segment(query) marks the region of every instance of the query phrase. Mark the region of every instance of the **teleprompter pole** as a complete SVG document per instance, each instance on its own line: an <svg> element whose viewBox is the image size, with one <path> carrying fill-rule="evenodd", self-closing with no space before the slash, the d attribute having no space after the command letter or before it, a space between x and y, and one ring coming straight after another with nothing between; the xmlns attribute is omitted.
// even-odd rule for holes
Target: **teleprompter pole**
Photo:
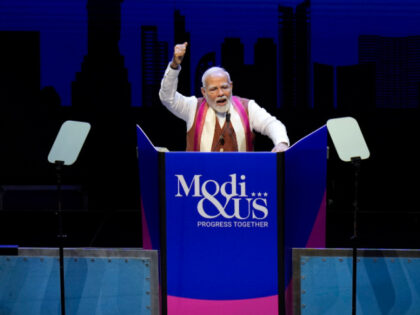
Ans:
<svg viewBox="0 0 420 315"><path fill-rule="evenodd" d="M65 293L64 272L64 254L63 252L64 240L66 236L63 232L63 218L62 214L61 193L61 175L62 167L65 163L62 161L55 161L56 171L58 202L57 212L58 220L58 232L59 254L59 258L60 280L60 291L61 311L61 315L65 315Z"/></svg>
<svg viewBox="0 0 420 315"><path fill-rule="evenodd" d="M356 315L357 286L357 255L358 239L357 220L357 216L359 208L358 199L359 201L359 183L360 167L361 157L352 157L351 161L354 168L354 200L353 207L354 205L353 216L353 235L351 239L353 244L352 257L353 270L352 277L352 315Z"/></svg>

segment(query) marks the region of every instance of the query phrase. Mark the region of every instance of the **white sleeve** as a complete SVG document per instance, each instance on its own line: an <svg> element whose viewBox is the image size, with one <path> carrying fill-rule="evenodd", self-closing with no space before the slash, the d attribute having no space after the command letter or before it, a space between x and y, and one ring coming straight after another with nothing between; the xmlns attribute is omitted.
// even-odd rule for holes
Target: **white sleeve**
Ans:
<svg viewBox="0 0 420 315"><path fill-rule="evenodd" d="M281 122L275 117L270 114L263 108L258 105L254 100L250 100L248 104L249 119L250 121L251 129L256 131L264 135L269 137L273 142L274 146L282 142L290 144L285 125Z"/></svg>
<svg viewBox="0 0 420 315"><path fill-rule="evenodd" d="M187 97L177 92L178 77L181 67L175 70L168 65L161 82L161 86L159 92L159 96L162 103L167 109L179 118L183 119L187 125L187 131L192 127L194 120L197 103L197 98L194 96Z"/></svg>

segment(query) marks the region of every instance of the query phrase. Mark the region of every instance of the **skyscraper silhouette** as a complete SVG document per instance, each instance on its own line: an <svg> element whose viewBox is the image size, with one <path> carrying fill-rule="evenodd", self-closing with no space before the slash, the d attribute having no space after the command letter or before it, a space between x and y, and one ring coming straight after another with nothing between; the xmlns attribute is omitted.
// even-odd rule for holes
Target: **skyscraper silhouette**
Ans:
<svg viewBox="0 0 420 315"><path fill-rule="evenodd" d="M222 66L232 74L236 72L236 71L240 71L241 67L243 67L244 63L244 46L241 42L240 38L231 38L227 37L229 38L225 38L221 48L221 62Z"/></svg>
<svg viewBox="0 0 420 315"><path fill-rule="evenodd" d="M0 56L0 184L6 184L14 181L18 178L17 184L39 179L46 173L45 168L48 142L49 122L54 120L44 112L40 112L40 31L0 31L0 41L1 45Z"/></svg>
<svg viewBox="0 0 420 315"><path fill-rule="evenodd" d="M373 64L376 70L375 74L376 78L376 106L384 108L388 107L395 108L414 108L418 107L419 101L419 92L418 85L420 81L420 36L396 37L385 37L374 35L363 35L359 37L359 63L364 65L367 64Z"/></svg>
<svg viewBox="0 0 420 315"><path fill-rule="evenodd" d="M375 65L371 63L369 64L361 64L346 66L337 66L337 107L339 110L350 111L363 111L375 108Z"/></svg>
<svg viewBox="0 0 420 315"><path fill-rule="evenodd" d="M311 107L311 76L310 31L310 1L306 0L296 6L295 13L293 8L281 5L278 7L279 17L279 80L280 106L287 108L298 108L305 109Z"/></svg>
<svg viewBox="0 0 420 315"><path fill-rule="evenodd" d="M142 106L155 106L161 103L160 102L158 95L161 80L168 62L168 44L165 42L158 41L158 34L156 26L141 26L141 32L142 68Z"/></svg>
<svg viewBox="0 0 420 315"><path fill-rule="evenodd" d="M186 53L182 62L182 67L183 69L179 76L178 88L178 92L184 95L191 95L191 52ZM179 10L174 10L174 38L175 44L180 44L188 41L188 50L191 50L192 42L191 44L190 33L186 31L185 16L181 15Z"/></svg>
<svg viewBox="0 0 420 315"><path fill-rule="evenodd" d="M331 65L327 65L318 63L314 63L314 70L313 68L314 78L313 82L314 88L314 109L321 110L330 111L334 109L334 102L335 74L334 76L335 68Z"/></svg>
<svg viewBox="0 0 420 315"><path fill-rule="evenodd" d="M221 63L222 67L226 69L230 74L232 81L234 81L234 87L233 94L245 96L244 93L250 98L249 91L246 87L247 81L249 77L249 72L245 66L244 61L244 46L239 38L225 38L221 48Z"/></svg>
<svg viewBox="0 0 420 315"><path fill-rule="evenodd" d="M284 108L290 108L294 106L295 102L295 75L296 71L295 66L295 62L294 23L294 17L293 8L283 6L279 6L278 10L279 14L279 28L278 32L279 40L279 94L280 106Z"/></svg>
<svg viewBox="0 0 420 315"><path fill-rule="evenodd" d="M136 153L135 122L130 113L131 94L127 71L124 65L124 59L119 50L121 7L122 0L88 0L87 6L88 14L88 53L83 60L81 72L76 73L76 79L72 85L72 106L75 117L91 122L92 127L84 149L84 158L80 161L89 195L89 208L97 210L133 209L138 206L136 166L137 168Z"/></svg>
<svg viewBox="0 0 420 315"><path fill-rule="evenodd" d="M254 52L255 78L248 78L253 86L253 90L255 90L257 94L255 98L260 104L266 108L277 108L277 55L276 46L272 38L258 38L257 42L254 47L255 54Z"/></svg>
<svg viewBox="0 0 420 315"><path fill-rule="evenodd" d="M87 6L88 14L88 53L84 58L81 72L76 73L76 79L72 84L72 105L86 110L88 107L102 109L122 106L127 108L131 103L131 88L129 83L127 70L124 66L124 58L120 53L119 49L121 14L121 6L122 0L88 0Z"/></svg>
<svg viewBox="0 0 420 315"><path fill-rule="evenodd" d="M211 52L206 54L200 59L196 69L195 76L195 95L200 97L201 93L202 81L202 76L207 69L216 65L216 56L215 52Z"/></svg>
<svg viewBox="0 0 420 315"><path fill-rule="evenodd" d="M15 105L30 105L32 106L37 104L40 90L40 33L33 31L0 31L0 41L1 45L0 54L0 106Z"/></svg>
<svg viewBox="0 0 420 315"><path fill-rule="evenodd" d="M311 104L311 56L310 16L310 0L306 0L296 6L296 52L295 50L296 57L296 107L305 109L310 108Z"/></svg>

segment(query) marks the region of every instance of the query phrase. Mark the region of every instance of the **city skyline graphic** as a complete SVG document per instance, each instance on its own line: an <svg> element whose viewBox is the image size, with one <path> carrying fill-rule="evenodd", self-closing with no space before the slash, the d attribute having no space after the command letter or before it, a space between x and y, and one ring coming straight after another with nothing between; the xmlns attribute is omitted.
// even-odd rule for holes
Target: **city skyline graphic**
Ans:
<svg viewBox="0 0 420 315"><path fill-rule="evenodd" d="M413 43L420 32L419 27L411 27L410 21L420 12L420 8L408 0L413 10L397 10L397 21L405 21L390 28L388 23L373 27L365 16L370 11L377 9L378 3L364 6L351 1L326 8L324 1L268 1L259 6L253 1L243 1L229 5L243 5L236 13L223 13L211 26L201 21L207 21L208 17L197 19L198 8L205 8L210 14L223 6L218 2L214 3L202 2L192 5L188 1L152 3L148 1L77 1L52 6L50 1L41 1L31 9L24 1L17 1L8 10L6 5L0 14L5 17L0 24L0 32L5 39L6 54L15 55L12 51L25 44L20 40L12 41L10 33L18 35L23 32L38 32L39 51L32 51L33 57L38 54L39 64L40 79L33 79L40 89L53 88L65 107L80 102L80 84L75 83L86 70L87 54L95 54L88 59L97 64L109 65L115 62L125 69L125 82L126 103L132 106L145 106L160 105L155 96L163 72L171 57L173 45L178 42L189 41L190 45L181 76L180 91L186 94L198 94L201 74L207 65L221 65L231 72L237 94L243 91L252 92L247 97L254 98L268 108L336 108L341 106L348 107L347 103L340 104L349 92L339 88L355 79L346 77L355 71L346 71L343 67L359 65L360 43L359 36L378 36L382 38L409 38ZM95 22L95 15L107 10L116 14L102 19L110 24L101 31L107 32L114 28L114 49L119 50L120 60L106 60L107 46L97 47L98 54L92 48L99 42L93 40L92 23L102 24L100 20ZM412 96L408 103L396 95L393 101L384 102L374 97L376 103L367 107L384 107L409 108L418 107L418 87L415 93L415 83L406 81ZM402 54L388 45L387 52L394 64L417 64L418 52ZM325 35L336 41L341 33L344 41L347 37L346 50L336 54L326 53L325 48L335 52L338 48L331 42L320 49L319 42L325 43ZM386 21L390 10L396 10L391 1L382 8L374 19ZM374 84L388 85L398 79L384 73L388 67L382 67L382 80L374 80ZM400 77L418 75L416 66L408 75L401 67ZM241 19L249 21L241 32L235 23ZM343 18L331 20L333 14L343 14L343 9L350 13ZM338 29L325 34L325 30L338 23ZM348 35L356 21L360 22L357 30ZM63 15L65 10L67 17L58 21L54 14ZM251 79L257 76L264 77L266 86L261 86L262 79ZM223 23L225 17L231 17L232 23ZM64 31L65 36L58 38L57 31ZM372 87L375 94L382 93L376 87ZM394 87L395 94L405 94ZM18 21L24 19L24 23L17 25ZM49 17L42 23L39 19ZM103 9L92 9L101 5ZM362 107L360 101L356 107ZM10 88L15 83L9 82ZM367 100L373 96L366 95Z"/></svg>

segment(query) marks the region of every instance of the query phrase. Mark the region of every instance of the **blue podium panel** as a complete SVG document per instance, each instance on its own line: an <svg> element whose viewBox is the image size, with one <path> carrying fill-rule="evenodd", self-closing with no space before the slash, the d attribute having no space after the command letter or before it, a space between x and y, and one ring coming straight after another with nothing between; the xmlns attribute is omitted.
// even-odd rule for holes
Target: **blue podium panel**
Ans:
<svg viewBox="0 0 420 315"><path fill-rule="evenodd" d="M65 266L66 304L66 311L70 314L107 314L111 315L118 314L151 314L150 291L150 278L150 271L145 260L129 258L125 259L117 258L109 258L87 257L85 258L66 258L64 261Z"/></svg>
<svg viewBox="0 0 420 315"><path fill-rule="evenodd" d="M357 281L357 297L356 308L357 314L420 314L420 251L408 250L358 250ZM350 314L352 309L352 250L326 249L322 250L308 249L294 249L295 297L294 314L326 314Z"/></svg>
<svg viewBox="0 0 420 315"><path fill-rule="evenodd" d="M144 249L160 249L160 227L159 206L159 165L158 152L150 141L150 140L139 126L137 126L138 160L141 167L141 171L139 175L141 194L142 229L142 241Z"/></svg>
<svg viewBox="0 0 420 315"><path fill-rule="evenodd" d="M49 257L29 257L7 256L0 256L0 314L14 314L18 315L35 314L60 314L60 293L59 266L57 258Z"/></svg>
<svg viewBox="0 0 420 315"><path fill-rule="evenodd" d="M71 314L148 315L159 314L158 304L157 281L157 252L153 251L106 249L64 249L64 256L66 313ZM19 250L19 256L0 256L0 314L27 315L36 315L61 314L60 281L58 250L52 249L37 249L25 248Z"/></svg>
<svg viewBox="0 0 420 315"><path fill-rule="evenodd" d="M277 155L272 153L244 154L238 158L238 153L167 153L165 157L166 173L165 177L166 197L166 254L167 278L168 314L258 314L278 314L278 214Z"/></svg>
<svg viewBox="0 0 420 315"><path fill-rule="evenodd" d="M296 247L305 248L325 248L326 210L326 196L327 146L327 127L323 126L305 137L301 139L285 152L284 201L284 256L285 284L286 314L293 314L292 309L293 302L292 269L292 248Z"/></svg>

